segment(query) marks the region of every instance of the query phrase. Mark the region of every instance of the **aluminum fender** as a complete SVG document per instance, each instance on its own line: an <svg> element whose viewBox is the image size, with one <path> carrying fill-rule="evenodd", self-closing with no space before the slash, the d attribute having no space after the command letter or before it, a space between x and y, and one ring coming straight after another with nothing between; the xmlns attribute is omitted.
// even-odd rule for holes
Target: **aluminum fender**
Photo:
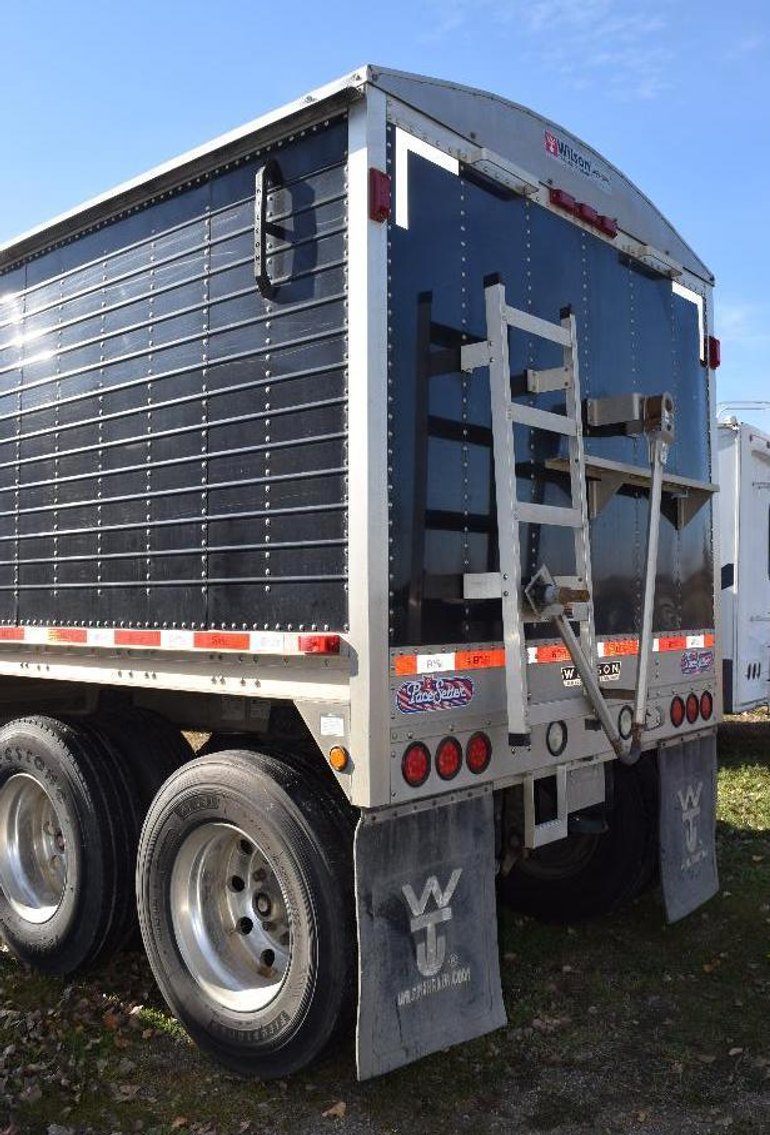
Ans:
<svg viewBox="0 0 770 1135"><path fill-rule="evenodd" d="M716 768L716 733L712 732L662 749L659 753L660 799L660 873L667 920L672 923L686 916L717 893L718 882L715 841L717 777Z"/></svg>
<svg viewBox="0 0 770 1135"><path fill-rule="evenodd" d="M498 959L492 793L487 791L469 796L463 793L418 811L392 810L361 815L355 838L355 871L359 951L359 999L357 1035L357 1072L360 1080L379 1075L438 1050L472 1039L506 1024Z"/></svg>

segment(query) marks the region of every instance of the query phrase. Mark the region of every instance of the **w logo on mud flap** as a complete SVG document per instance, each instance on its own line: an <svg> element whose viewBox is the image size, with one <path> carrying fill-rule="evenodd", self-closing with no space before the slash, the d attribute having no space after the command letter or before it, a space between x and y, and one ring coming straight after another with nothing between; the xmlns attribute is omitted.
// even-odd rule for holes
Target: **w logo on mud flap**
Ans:
<svg viewBox="0 0 770 1135"><path fill-rule="evenodd" d="M689 858L685 862L685 866L691 866L700 842L698 830L698 820L701 814L700 802L703 786L703 781L698 781L696 786L689 784L683 792L680 788L677 795L681 809L682 819L685 831L685 842Z"/></svg>
<svg viewBox="0 0 770 1135"><path fill-rule="evenodd" d="M418 939L416 946L416 959L419 972L425 977L432 977L440 971L444 963L446 951L446 936L437 932L438 925L452 919L450 902L462 873L462 868L453 870L446 888L442 891L435 876L428 876L419 900L410 884L406 884L401 888L412 915L410 926L412 934L417 935L420 931L425 930L425 939ZM431 896L435 902L436 909L426 914L426 909Z"/></svg>

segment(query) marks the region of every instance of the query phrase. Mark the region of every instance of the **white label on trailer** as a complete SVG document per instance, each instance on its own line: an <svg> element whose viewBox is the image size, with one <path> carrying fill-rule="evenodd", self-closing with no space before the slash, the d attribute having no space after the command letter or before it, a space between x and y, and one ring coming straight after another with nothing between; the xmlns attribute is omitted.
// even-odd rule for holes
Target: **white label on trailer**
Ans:
<svg viewBox="0 0 770 1135"><path fill-rule="evenodd" d="M284 634L277 632L251 632L251 650L259 652L282 654L284 651Z"/></svg>
<svg viewBox="0 0 770 1135"><path fill-rule="evenodd" d="M459 161L445 152L397 127L396 132L396 154L395 165L396 181L395 204L395 224L405 229L409 227L408 198L408 164L410 151L455 175L459 175Z"/></svg>
<svg viewBox="0 0 770 1135"><path fill-rule="evenodd" d="M344 720L341 716L330 714L325 714L320 716L320 730L321 736L332 737L344 737L345 733L345 724Z"/></svg>
<svg viewBox="0 0 770 1135"><path fill-rule="evenodd" d="M424 654L417 654L417 672L422 674L426 673L443 672L451 671L455 669L455 652L450 653Z"/></svg>

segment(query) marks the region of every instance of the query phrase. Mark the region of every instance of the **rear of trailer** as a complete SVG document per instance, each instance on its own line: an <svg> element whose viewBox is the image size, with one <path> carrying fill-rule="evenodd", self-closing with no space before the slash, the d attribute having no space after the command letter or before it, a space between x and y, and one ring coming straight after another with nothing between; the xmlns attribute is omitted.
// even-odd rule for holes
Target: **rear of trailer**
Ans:
<svg viewBox="0 0 770 1135"><path fill-rule="evenodd" d="M726 712L739 713L767 704L770 678L770 494L770 437L752 425L731 419L720 423L718 431L720 499L721 597L724 708Z"/></svg>
<svg viewBox="0 0 770 1135"><path fill-rule="evenodd" d="M504 1024L497 953L495 894L533 912L569 919L614 908L660 875L669 919L680 918L714 893L715 722L719 711L713 507L712 275L658 211L622 174L567 131L500 97L369 66L17 240L0 251L0 694L6 709L0 749L0 926L13 951L39 968L74 973L130 938L134 860L142 937L162 993L202 1047L237 1070L283 1076L314 1057L357 999L359 1075L371 1075ZM179 728L212 734L194 761Z"/></svg>

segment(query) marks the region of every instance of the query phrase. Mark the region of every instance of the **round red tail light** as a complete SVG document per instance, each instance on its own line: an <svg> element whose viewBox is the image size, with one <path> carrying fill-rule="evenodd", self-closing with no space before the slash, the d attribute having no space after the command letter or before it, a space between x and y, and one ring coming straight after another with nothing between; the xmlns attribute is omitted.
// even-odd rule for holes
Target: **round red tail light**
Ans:
<svg viewBox="0 0 770 1135"><path fill-rule="evenodd" d="M709 720L713 712L713 695L707 690L701 694L700 703L700 711L701 717L705 720Z"/></svg>
<svg viewBox="0 0 770 1135"><path fill-rule="evenodd" d="M404 753L402 760L402 775L409 786L417 788L424 784L430 772L430 753L424 744L417 742L410 745Z"/></svg>
<svg viewBox="0 0 770 1135"><path fill-rule="evenodd" d="M455 737L447 737L440 742L436 752L435 759L436 771L443 780L450 780L456 776L462 764L462 748Z"/></svg>
<svg viewBox="0 0 770 1135"><path fill-rule="evenodd" d="M687 698L686 703L686 714L688 723L694 724L698 717L699 713L699 701L697 695L694 693L690 693Z"/></svg>
<svg viewBox="0 0 770 1135"><path fill-rule="evenodd" d="M491 742L486 734L479 732L471 736L466 746L466 765L473 774L480 774L485 771L491 761L492 749Z"/></svg>
<svg viewBox="0 0 770 1135"><path fill-rule="evenodd" d="M678 728L682 725L685 717L685 705L683 699L676 695L672 700L670 708L670 718L673 725Z"/></svg>

